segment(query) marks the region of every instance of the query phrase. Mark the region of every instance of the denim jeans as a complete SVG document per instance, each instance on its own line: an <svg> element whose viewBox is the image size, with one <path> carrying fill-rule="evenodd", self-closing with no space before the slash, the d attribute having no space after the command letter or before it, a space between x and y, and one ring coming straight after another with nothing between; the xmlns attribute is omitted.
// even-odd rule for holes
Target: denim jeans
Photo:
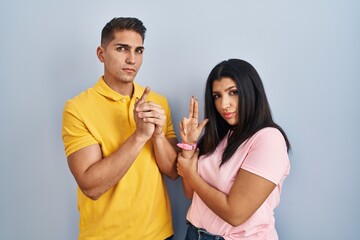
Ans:
<svg viewBox="0 0 360 240"><path fill-rule="evenodd" d="M187 234L186 235L185 240L224 240L224 238L220 236L212 234L208 232L204 229L195 227L190 222L186 223L188 224Z"/></svg>

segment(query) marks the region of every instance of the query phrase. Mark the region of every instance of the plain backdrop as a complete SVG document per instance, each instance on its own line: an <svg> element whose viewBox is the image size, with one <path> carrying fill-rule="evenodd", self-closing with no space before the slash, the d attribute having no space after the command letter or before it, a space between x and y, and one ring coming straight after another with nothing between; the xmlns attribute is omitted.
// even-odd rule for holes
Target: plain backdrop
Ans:
<svg viewBox="0 0 360 240"><path fill-rule="evenodd" d="M61 138L61 117L65 101L92 86L103 72L102 64L97 59L95 51L100 41L101 28L112 18L118 16L132 16L140 18L148 29L145 41L145 52L143 65L136 79L138 83L166 96L172 109L173 120L177 133L179 120L187 114L189 98L194 95L199 98L202 117L203 91L207 75L216 64L224 59L239 58L249 61L258 71L263 80L275 119L287 132L293 147L291 154L291 175L285 180L280 207L276 209L276 224L280 239L302 240L307 239L359 239L360 213L360 143L359 113L360 93L360 2L348 0L259 1L243 0L217 1L213 0L193 1L186 0L178 1L90 1L0 0L0 239L8 240L37 239L67 240L78 238L78 215L76 201L76 183L68 168ZM184 196L180 179L174 181L166 180L171 199L176 240L183 239L186 230L185 217L189 202Z"/></svg>

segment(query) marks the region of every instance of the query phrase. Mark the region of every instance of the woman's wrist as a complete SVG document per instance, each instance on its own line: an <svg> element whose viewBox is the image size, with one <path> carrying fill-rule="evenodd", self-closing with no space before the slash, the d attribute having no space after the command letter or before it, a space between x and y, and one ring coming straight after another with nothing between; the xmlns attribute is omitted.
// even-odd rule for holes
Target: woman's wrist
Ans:
<svg viewBox="0 0 360 240"><path fill-rule="evenodd" d="M197 143L189 144L191 143L187 143L181 142L183 143L178 143L177 146L183 150L188 151L192 151L196 149L197 147Z"/></svg>
<svg viewBox="0 0 360 240"><path fill-rule="evenodd" d="M181 151L181 155L183 158L190 159L191 159L192 155L193 156L195 152L195 150L183 150Z"/></svg>

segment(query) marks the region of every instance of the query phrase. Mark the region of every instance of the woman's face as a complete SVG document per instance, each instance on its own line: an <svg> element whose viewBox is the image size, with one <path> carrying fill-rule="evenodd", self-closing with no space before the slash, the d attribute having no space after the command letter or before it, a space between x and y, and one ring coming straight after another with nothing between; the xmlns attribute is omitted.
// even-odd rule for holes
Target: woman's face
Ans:
<svg viewBox="0 0 360 240"><path fill-rule="evenodd" d="M220 79L213 82L212 89L212 93L216 109L226 122L232 126L237 125L238 121L238 93L236 85L233 79L226 77Z"/></svg>

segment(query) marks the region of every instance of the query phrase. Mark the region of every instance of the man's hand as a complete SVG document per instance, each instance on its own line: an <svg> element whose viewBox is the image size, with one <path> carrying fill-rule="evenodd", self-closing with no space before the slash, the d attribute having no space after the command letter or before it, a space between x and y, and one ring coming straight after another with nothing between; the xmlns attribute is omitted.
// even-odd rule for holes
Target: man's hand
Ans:
<svg viewBox="0 0 360 240"><path fill-rule="evenodd" d="M155 129L155 125L150 122L146 121L146 118L143 117L147 115L147 110L143 110L146 109L143 104L148 105L146 101L145 103L147 97L150 92L150 88L146 87L141 97L137 101L135 104L134 109L134 118L136 125L136 133L141 137L148 139L153 135Z"/></svg>
<svg viewBox="0 0 360 240"><path fill-rule="evenodd" d="M165 124L166 120L166 117L164 109L159 105L153 102L149 101L145 101L146 96L147 96L150 91L149 89L147 93L148 86L145 90L143 95L139 100L135 106L135 109L137 117L143 121L143 123L149 124L153 124L154 130L152 136L155 137L161 136L163 133L163 128ZM145 94L145 98L143 98L144 96Z"/></svg>

